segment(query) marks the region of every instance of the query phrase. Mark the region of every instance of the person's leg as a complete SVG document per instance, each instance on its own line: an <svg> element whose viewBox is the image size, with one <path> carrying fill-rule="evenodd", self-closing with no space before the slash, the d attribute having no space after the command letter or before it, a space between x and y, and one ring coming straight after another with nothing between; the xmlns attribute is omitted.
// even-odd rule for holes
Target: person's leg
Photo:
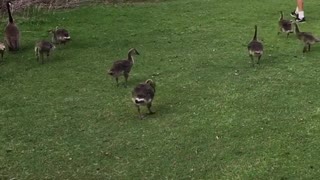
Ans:
<svg viewBox="0 0 320 180"><path fill-rule="evenodd" d="M297 0L296 3L297 5L295 10L290 13L291 16L295 18L299 17L298 16L299 10L298 5L298 1L300 0Z"/></svg>
<svg viewBox="0 0 320 180"><path fill-rule="evenodd" d="M302 11L303 11L303 4L304 6L303 0L297 0L297 7L299 12Z"/></svg>
<svg viewBox="0 0 320 180"><path fill-rule="evenodd" d="M304 17L304 1L302 0L296 0L296 4L297 4L295 11L291 12L290 16L291 14L291 16L296 18L303 19Z"/></svg>
<svg viewBox="0 0 320 180"><path fill-rule="evenodd" d="M304 6L303 1L304 0L297 0L298 13L298 17L299 19L303 19L304 17L304 11L303 4Z"/></svg>

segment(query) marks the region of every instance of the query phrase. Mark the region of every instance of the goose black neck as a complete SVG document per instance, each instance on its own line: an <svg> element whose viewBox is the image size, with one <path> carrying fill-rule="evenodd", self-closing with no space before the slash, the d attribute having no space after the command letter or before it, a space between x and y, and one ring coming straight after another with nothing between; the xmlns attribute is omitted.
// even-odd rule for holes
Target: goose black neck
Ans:
<svg viewBox="0 0 320 180"><path fill-rule="evenodd" d="M10 4L11 3L7 2L7 7L9 18L9 22L12 23L13 23L13 20L10 9Z"/></svg>
<svg viewBox="0 0 320 180"><path fill-rule="evenodd" d="M132 58L131 54L128 54L128 60L132 61Z"/></svg>
<svg viewBox="0 0 320 180"><path fill-rule="evenodd" d="M255 30L253 40L257 40L257 25L255 25Z"/></svg>
<svg viewBox="0 0 320 180"><path fill-rule="evenodd" d="M156 92L155 85L153 83L149 85L152 87L152 88L154 92Z"/></svg>
<svg viewBox="0 0 320 180"><path fill-rule="evenodd" d="M132 60L132 54L131 56L132 52L133 51L129 51L128 54L128 60Z"/></svg>
<svg viewBox="0 0 320 180"><path fill-rule="evenodd" d="M155 93L155 87L156 87L155 83L151 80L147 80L145 83L149 85L153 90Z"/></svg>
<svg viewBox="0 0 320 180"><path fill-rule="evenodd" d="M280 20L283 20L283 13L284 12L280 11Z"/></svg>

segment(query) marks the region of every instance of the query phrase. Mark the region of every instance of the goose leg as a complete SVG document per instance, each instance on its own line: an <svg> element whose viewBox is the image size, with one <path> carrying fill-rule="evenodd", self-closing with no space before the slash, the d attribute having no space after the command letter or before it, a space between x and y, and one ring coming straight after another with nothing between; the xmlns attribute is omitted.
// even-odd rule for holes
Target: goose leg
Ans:
<svg viewBox="0 0 320 180"><path fill-rule="evenodd" d="M45 63L44 62L44 56L42 52L41 54L41 64Z"/></svg>
<svg viewBox="0 0 320 180"><path fill-rule="evenodd" d="M128 73L124 73L125 81L125 87L127 87L127 82L129 75Z"/></svg>
<svg viewBox="0 0 320 180"><path fill-rule="evenodd" d="M305 45L303 49L303 53L305 53L307 50L307 45Z"/></svg>
<svg viewBox="0 0 320 180"><path fill-rule="evenodd" d="M250 55L251 60L252 64L251 62L252 65L250 66L254 67L254 59L252 55Z"/></svg>
<svg viewBox="0 0 320 180"><path fill-rule="evenodd" d="M309 43L308 45L308 51L312 50L311 49L311 45Z"/></svg>
<svg viewBox="0 0 320 180"><path fill-rule="evenodd" d="M149 114L153 114L156 113L151 110L151 108L152 104L150 103L146 105L148 106L147 107L149 111Z"/></svg>
<svg viewBox="0 0 320 180"><path fill-rule="evenodd" d="M261 65L260 64L260 61L261 55L259 55L258 58L257 64Z"/></svg>
<svg viewBox="0 0 320 180"><path fill-rule="evenodd" d="M282 32L282 28L280 27L279 26L279 30L277 34L278 35Z"/></svg>
<svg viewBox="0 0 320 180"><path fill-rule="evenodd" d="M118 88L119 84L118 81L118 77L115 77L116 83Z"/></svg>
<svg viewBox="0 0 320 180"><path fill-rule="evenodd" d="M40 55L38 51L35 53L36 57L36 61L39 62L39 57Z"/></svg>
<svg viewBox="0 0 320 180"><path fill-rule="evenodd" d="M142 121L143 117L141 114L140 110L140 106L137 105L138 113L139 113L139 117Z"/></svg>
<svg viewBox="0 0 320 180"><path fill-rule="evenodd" d="M49 57L49 52L47 52L47 59L50 60Z"/></svg>

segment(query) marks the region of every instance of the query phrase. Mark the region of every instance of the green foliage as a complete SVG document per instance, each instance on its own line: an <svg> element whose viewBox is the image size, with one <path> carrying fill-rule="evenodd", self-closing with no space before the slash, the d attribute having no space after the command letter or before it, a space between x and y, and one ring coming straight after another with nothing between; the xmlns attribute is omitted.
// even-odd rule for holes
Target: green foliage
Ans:
<svg viewBox="0 0 320 180"><path fill-rule="evenodd" d="M0 179L207 179L313 179L319 176L320 164L316 157L319 153L320 134L319 130L320 102L317 97L320 87L319 68L320 44L314 45L308 54L302 56L302 46L294 36L277 35L277 22L280 10L284 11L286 18L295 5L286 1L272 0L268 1L252 0L244 2L237 0L222 1L192 0L178 0L153 4L81 7L76 9L30 14L30 18L14 17L22 32L22 51L15 53L5 53L5 62L0 65ZM46 31L57 26L64 27L71 32L72 42L57 47L51 59L42 65L36 62L33 49L36 40L51 39ZM157 82L157 91L152 109L157 113L140 120L136 109L132 103L130 93L135 85L150 78ZM136 57L127 88L119 86L106 73L114 60L126 58L128 49L135 47L141 55ZM258 37L264 41L265 51L260 65L252 69L246 47L253 35L254 24L258 24ZM320 36L317 0L306 1L307 23L300 25L301 30L311 31Z"/></svg>

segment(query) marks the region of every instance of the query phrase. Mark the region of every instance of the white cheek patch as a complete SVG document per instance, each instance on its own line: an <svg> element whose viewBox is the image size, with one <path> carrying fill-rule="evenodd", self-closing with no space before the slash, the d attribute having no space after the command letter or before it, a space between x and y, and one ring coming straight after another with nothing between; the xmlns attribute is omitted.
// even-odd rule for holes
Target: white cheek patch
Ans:
<svg viewBox="0 0 320 180"><path fill-rule="evenodd" d="M133 103L137 104L138 105L144 105L145 101L145 100L141 98L142 99L138 98L132 98ZM143 102L141 103L136 103L138 102Z"/></svg>
<svg viewBox="0 0 320 180"><path fill-rule="evenodd" d="M133 64L134 64L135 61L134 60L133 56L131 56Z"/></svg>
<svg viewBox="0 0 320 180"><path fill-rule="evenodd" d="M259 55L264 53L262 52L264 51L255 51L255 54L259 54Z"/></svg>
<svg viewBox="0 0 320 180"><path fill-rule="evenodd" d="M283 28L282 27L282 32L284 32L289 33L294 31L292 30L293 29L287 30Z"/></svg>
<svg viewBox="0 0 320 180"><path fill-rule="evenodd" d="M64 37L64 39L68 40L72 38L69 36L68 37Z"/></svg>
<svg viewBox="0 0 320 180"><path fill-rule="evenodd" d="M251 51L250 49L249 54L252 55L262 55L263 53L263 51Z"/></svg>
<svg viewBox="0 0 320 180"><path fill-rule="evenodd" d="M145 101L145 99L143 98L135 98L136 101Z"/></svg>
<svg viewBox="0 0 320 180"><path fill-rule="evenodd" d="M145 100L147 99L143 98L132 98L132 100L135 104L144 106L149 103L151 103L152 99ZM141 103L136 103L139 102Z"/></svg>

